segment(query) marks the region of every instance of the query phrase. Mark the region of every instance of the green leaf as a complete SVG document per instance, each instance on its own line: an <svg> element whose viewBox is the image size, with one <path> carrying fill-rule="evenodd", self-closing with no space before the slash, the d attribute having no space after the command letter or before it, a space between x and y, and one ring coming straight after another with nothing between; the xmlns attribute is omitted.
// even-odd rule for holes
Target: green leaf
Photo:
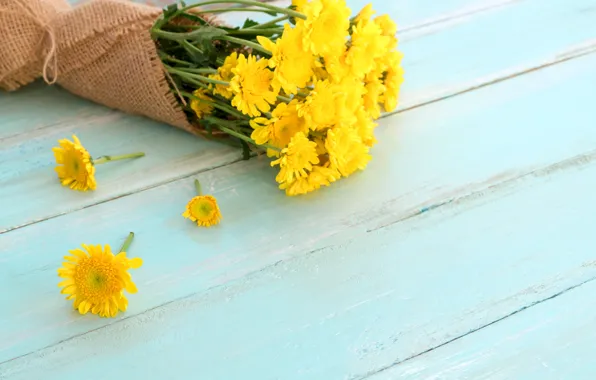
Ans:
<svg viewBox="0 0 596 380"><path fill-rule="evenodd" d="M259 25L259 23L251 19L247 18L244 23L242 27L242 29L248 28L254 26Z"/></svg>
<svg viewBox="0 0 596 380"><path fill-rule="evenodd" d="M171 4L164 8L164 18L166 18L166 19L172 16L178 9L178 5L176 4Z"/></svg>
<svg viewBox="0 0 596 380"><path fill-rule="evenodd" d="M215 37L223 36L229 34L225 30L211 26L204 26L191 32L185 34L186 39L198 42L207 41L212 41Z"/></svg>

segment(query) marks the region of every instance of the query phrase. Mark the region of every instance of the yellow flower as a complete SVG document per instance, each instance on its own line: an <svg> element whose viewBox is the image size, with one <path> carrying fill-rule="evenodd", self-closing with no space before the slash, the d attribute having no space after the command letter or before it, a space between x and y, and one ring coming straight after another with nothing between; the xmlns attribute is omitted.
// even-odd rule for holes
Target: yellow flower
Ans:
<svg viewBox="0 0 596 380"><path fill-rule="evenodd" d="M233 76L232 69L236 67L238 62L238 55L236 52L232 52L229 56L227 56L222 66L218 68L218 73L210 75L209 78L223 81L230 82ZM214 88L213 92L226 98L227 99L231 99L234 94L229 86L226 85L216 84Z"/></svg>
<svg viewBox="0 0 596 380"><path fill-rule="evenodd" d="M360 138L364 145L371 147L377 142L374 136L374 130L377 125L371 118L364 108L360 108L356 113L357 121L354 126Z"/></svg>
<svg viewBox="0 0 596 380"><path fill-rule="evenodd" d="M390 41L388 49L392 49L396 47L397 43L397 37L396 39L397 30L397 26L390 17L386 14L374 18L374 22L381 28L383 35L389 37Z"/></svg>
<svg viewBox="0 0 596 380"><path fill-rule="evenodd" d="M351 66L352 73L359 78L363 77L369 72L375 68L375 60L386 55L389 50L390 39L382 34L381 27L375 23L367 23L361 22L353 27L351 45L347 53L346 59L346 63Z"/></svg>
<svg viewBox="0 0 596 380"><path fill-rule="evenodd" d="M337 170L320 166L313 166L313 167L306 177L299 178L292 182L285 182L280 185L280 189L285 190L287 196L294 196L308 193L318 189L323 186L329 186L329 184L336 181L341 177Z"/></svg>
<svg viewBox="0 0 596 380"><path fill-rule="evenodd" d="M371 158L368 152L369 148L362 142L356 130L352 128L333 128L327 132L326 145L329 156L331 167L336 169L340 172L342 176L347 177L357 170L364 170Z"/></svg>
<svg viewBox="0 0 596 380"><path fill-rule="evenodd" d="M280 165L280 171L276 178L277 183L291 182L298 178L307 176L307 171L312 170L313 165L319 164L319 159L316 150L316 143L308 139L303 132L298 132L291 140L287 147L282 150L280 158L272 162L271 166Z"/></svg>
<svg viewBox="0 0 596 380"><path fill-rule="evenodd" d="M250 55L248 59L243 55L239 55L236 67L232 69L234 75L230 82L230 86L234 94L231 104L243 113L252 117L260 116L262 112L269 112L270 108L270 104L275 104L277 97L277 93L271 88L271 84L273 77L273 72L268 69L268 61L264 59L257 60L255 56Z"/></svg>
<svg viewBox="0 0 596 380"><path fill-rule="evenodd" d="M92 313L104 317L115 317L119 311L127 311L128 301L124 294L124 290L131 294L137 292L137 288L127 270L139 268L142 264L142 258L127 259L125 252L121 252L116 255L112 253L109 244L103 248L99 245L91 246L82 244L84 250L78 249L69 251L72 256L66 256L62 268L58 269L58 276L64 279L57 285L63 288L61 293L67 295L66 300L74 299L74 307L81 314Z"/></svg>
<svg viewBox="0 0 596 380"><path fill-rule="evenodd" d="M254 128L251 138L259 145L268 144L278 148L284 148L296 133L307 130L304 119L298 116L297 109L298 100L293 100L288 104L281 102L271 114L271 118L256 118L250 121L250 125Z"/></svg>
<svg viewBox="0 0 596 380"><path fill-rule="evenodd" d="M341 82L334 85L334 90L336 103L335 110L336 110L335 121L335 126L350 126L356 122L356 113L358 109L362 108L363 104L363 96L366 90L361 80L351 76L349 77L345 77Z"/></svg>
<svg viewBox="0 0 596 380"><path fill-rule="evenodd" d="M209 227L218 224L221 219L221 214L216 198L210 195L198 195L191 199L186 206L186 210L183 214L184 217L192 221L197 223L198 226Z"/></svg>
<svg viewBox="0 0 596 380"><path fill-rule="evenodd" d="M325 68L333 83L337 83L340 82L345 78L349 76L351 72L351 68L346 62L346 54L342 54L342 55L334 57L325 57Z"/></svg>
<svg viewBox="0 0 596 380"><path fill-rule="evenodd" d="M376 12L372 9L372 4L370 3L363 7L362 9L355 18L354 21L355 23L364 22L369 22L372 17Z"/></svg>
<svg viewBox="0 0 596 380"><path fill-rule="evenodd" d="M55 147L52 149L54 153L57 165L55 169L62 184L76 190L84 191L96 189L95 170L91 157L87 150L83 147L79 139L73 134L74 143L67 139L59 140L60 147Z"/></svg>
<svg viewBox="0 0 596 380"><path fill-rule="evenodd" d="M275 68L274 75L275 83L282 88L288 94L295 94L298 88L305 87L313 75L314 57L309 53L304 51L302 44L303 31L302 24L292 28L287 22L284 26L284 31L281 37L275 43L263 36L257 36L257 40L263 47L271 52L272 56L269 60L269 68Z"/></svg>
<svg viewBox="0 0 596 380"><path fill-rule="evenodd" d="M199 119L204 118L202 117L209 114L213 111L213 107L209 103L201 102L200 100L193 98L190 103L191 108ZM201 89L197 89L192 93L194 97L208 101L214 101L205 94L205 90Z"/></svg>
<svg viewBox="0 0 596 380"><path fill-rule="evenodd" d="M389 68L386 73L384 84L386 90L382 96L384 107L387 112L390 112L396 109L398 103L401 84L403 83L404 77L404 69L400 66L395 66Z"/></svg>
<svg viewBox="0 0 596 380"><path fill-rule="evenodd" d="M301 12L304 6L308 1L309 0L292 0L292 6L294 6L296 10L296 11Z"/></svg>
<svg viewBox="0 0 596 380"><path fill-rule="evenodd" d="M305 49L309 51L313 54L328 57L339 56L345 48L348 35L350 10L346 5L345 0L312 0L302 6L301 10L306 16L307 20L298 20L297 24L304 24L304 34L303 41Z"/></svg>
<svg viewBox="0 0 596 380"><path fill-rule="evenodd" d="M305 119L310 129L317 130L321 130L336 124L336 94L334 90L336 88L327 80L323 81L316 81L313 89L303 103L297 105L298 115Z"/></svg>
<svg viewBox="0 0 596 380"><path fill-rule="evenodd" d="M377 78L369 78L372 80L366 82L365 88L366 92L363 97L364 105L366 111L375 119L379 119L381 110L379 105L381 96L385 91L385 87L381 81Z"/></svg>

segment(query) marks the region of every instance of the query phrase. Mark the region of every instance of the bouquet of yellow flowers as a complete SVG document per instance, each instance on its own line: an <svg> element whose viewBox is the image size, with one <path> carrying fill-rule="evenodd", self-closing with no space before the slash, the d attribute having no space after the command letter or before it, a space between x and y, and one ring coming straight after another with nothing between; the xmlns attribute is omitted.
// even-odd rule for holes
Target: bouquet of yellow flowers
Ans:
<svg viewBox="0 0 596 380"><path fill-rule="evenodd" d="M353 19L344 0L328 0L294 1L290 8L282 8L247 0L225 1L253 7L273 17L269 22L257 23L249 19L240 27L216 26L201 18L197 14L239 10L234 8L193 11L194 7L221 2L211 1L191 6L173 6L167 9L151 30L166 71L172 79L172 86L192 123L202 126L208 135L218 131L238 139L247 158L251 151L262 151L273 158L271 165L280 168L276 180L288 195L305 194L365 168L370 158L369 149L375 142L374 133L375 121L381 115L381 105L389 112L396 107L403 71L400 65L401 55L396 49L396 24L386 15L373 18L374 12L369 4Z"/></svg>
<svg viewBox="0 0 596 380"><path fill-rule="evenodd" d="M154 8L117 0L96 0L72 10L64 0L0 0L0 22L8 31L8 37L0 45L8 54L0 58L0 88L13 90L41 76L49 83L56 83L78 95L124 111L144 115L207 137L238 145L247 159L261 152L271 158L271 165L279 169L276 180L287 195L305 194L365 168L371 158L369 150L376 142L373 132L382 107L387 111L395 110L403 77L401 54L397 50L396 25L387 15L375 16L370 4L353 17L344 0L294 0L287 9L252 0L212 0L192 5L174 4L159 12ZM241 27L223 25L216 17L222 13L249 11L271 15L270 19L260 23L247 19ZM40 50L37 45L38 40L44 41Z"/></svg>

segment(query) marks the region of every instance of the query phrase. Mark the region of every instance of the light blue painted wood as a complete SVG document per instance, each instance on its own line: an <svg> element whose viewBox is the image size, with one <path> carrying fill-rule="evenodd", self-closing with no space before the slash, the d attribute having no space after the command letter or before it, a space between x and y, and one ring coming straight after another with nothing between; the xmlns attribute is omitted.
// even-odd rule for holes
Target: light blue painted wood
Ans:
<svg viewBox="0 0 596 380"><path fill-rule="evenodd" d="M141 292L132 297L128 317L239 278L278 262L323 249L328 255L346 245L345 256L331 256L334 269L338 271L360 256L359 268L373 252L361 253L365 248L385 252L375 275L354 278L358 285L377 278L400 278L396 268L414 274L436 261L436 273L455 280L480 271L484 277L494 269L495 261L522 270L515 275L517 282L495 283L491 298L461 298L459 331L465 331L477 322L465 320L465 310L473 309L483 300L507 298L526 287L581 265L585 249L563 257L557 249L542 267L525 267L516 251L500 248L495 260L484 258L476 247L461 257L449 255L449 248L461 239L464 249L468 241L460 232L446 242L425 233L418 234L404 254L423 267L416 272L408 261L382 271L384 263L401 251L401 239L417 230L414 225L395 232L368 239L365 246L344 244L346 240L400 221L438 204L479 191L594 149L596 143L595 116L591 98L596 80L594 55L530 74L475 92L385 119L379 131L375 159L367 171L309 197L289 199L276 189L267 161L257 160L229 166L200 175L204 189L218 197L225 218L221 226L210 230L198 229L180 216L188 199L194 194L191 177L78 212L0 235L0 284L13 291L0 293L0 304L12 306L0 311L0 363L113 322L75 315L54 286L63 253L81 243L119 243L131 229L138 234L131 253L143 257L146 265L134 275ZM311 307L308 296L328 288L321 278L314 283L307 281L300 284L306 298L293 298L291 313L303 313ZM423 315L404 306L392 311L410 317L412 321L394 324L408 332ZM501 219L495 226L485 226L471 236L483 236L501 224L512 234L517 230ZM448 331L453 320L444 319L444 331L429 340L421 340L416 349L427 347ZM433 315L447 314L454 304L446 302ZM407 277L412 290L423 285L418 277ZM499 232L487 246L491 247L508 236ZM533 293L519 302L513 308L533 301ZM475 226L474 218L465 220L464 230ZM536 219L528 210L528 219L512 216L510 221ZM465 266L471 254L478 254L473 265ZM236 328L249 334L252 323ZM441 248L426 251L425 246L434 242ZM489 221L497 217L499 207L491 210ZM454 283L453 292L465 287L463 283ZM470 288L481 297L485 288ZM519 201L515 207L526 210L527 204ZM177 314L173 312L159 321L168 321ZM422 314L427 300L421 294ZM224 324L227 313L217 316ZM554 243L544 239L545 248ZM94 338L87 342L97 348ZM469 241L484 245L485 240ZM564 210L559 217L570 217ZM486 313L486 321L495 315ZM580 178L590 182L589 175ZM363 300L354 297L353 304Z"/></svg>
<svg viewBox="0 0 596 380"><path fill-rule="evenodd" d="M1 140L0 165L0 205L5 211L0 217L0 233L9 229L85 207L210 168L226 164L238 159L239 153L224 146L217 146L139 118L131 118L79 100L73 101L72 111L64 113L64 106L56 105L61 112L54 112L55 104L52 98L41 97L38 104L47 103L47 111L42 110L30 119L22 119L28 109L28 92L0 95L12 101L5 103L0 99L0 124L8 120L10 136L19 125L34 126L36 130ZM596 13L578 11L595 0L575 0L572 4L557 0L540 12L541 1L527 1L478 14L475 18L462 20L443 31L424 29L411 30L409 39L403 45L407 75L403 97L403 107L410 107L494 80L507 68L530 67L543 64L568 46L593 36L590 28L585 26L596 22ZM115 152L144 149L149 155L133 164L125 163L112 164L99 168L100 190L93 194L74 194L56 185L50 148L56 144L56 139L78 133L98 155ZM60 105L69 96L60 92ZM20 183L27 184L28 192L22 192ZM560 15L570 9L568 17L561 19ZM534 25L531 30L524 32L525 25ZM502 25L509 22L510 26L503 31ZM555 30L550 26L558 23L560 27ZM40 124L40 118L46 119L45 124ZM468 54L471 48L475 53Z"/></svg>
<svg viewBox="0 0 596 380"><path fill-rule="evenodd" d="M594 242L593 227L596 222L596 152L586 158L573 160L482 191L417 217L372 230L351 229L346 237L327 239L321 249L301 252L290 261L281 262L284 239L276 240L272 220L265 221L269 236L253 227L263 222L255 205L239 225L249 226L262 240L227 234L233 219L219 229L203 233L186 230L169 239L175 233L153 225L148 231L142 230L134 251L144 253L146 266L139 274L141 285L128 318L32 354L0 365L0 372L12 380L42 378L77 379L83 371L88 379L122 378L181 379L191 376L203 379L255 379L314 380L361 379L397 361L416 355L488 324L515 311L596 276L593 250L585 248ZM301 227L293 217L298 211L276 208L279 223L300 231L289 233L295 244L305 246L305 240L318 238L327 225L318 218L331 209L304 216ZM98 325L97 320L72 316L68 325L53 309L60 301L48 292L43 299L28 299L22 303L35 302L36 310L27 310L44 318L44 330L74 330L75 324ZM248 261L270 256L272 265L250 275L197 294L208 276L230 276L236 260L249 253ZM237 238L241 252L206 250L208 242L219 240L222 248L224 238ZM137 316L138 303L146 304L168 292L171 302ZM183 283L190 297L179 299L172 291ZM591 370L592 356L584 355L576 365ZM431 369L415 379L427 379L438 373ZM35 330L26 330L27 338L42 332L39 324ZM526 372L527 376L498 378L544 379ZM307 224L319 224L304 236ZM583 294L584 303L592 298L593 292ZM189 255L196 264L183 265ZM515 354L498 350L504 358ZM191 244L183 235L202 243ZM270 247L277 242L279 252ZM166 225L175 222L167 216ZM480 377L448 377L455 379ZM259 198L261 207L267 203Z"/></svg>
<svg viewBox="0 0 596 380"><path fill-rule="evenodd" d="M596 306L593 300L596 289L596 284L593 280L588 283L529 309L449 345L370 377L370 380L416 379L429 379L459 380L468 379L489 380L531 379L550 380L560 379L589 380L596 378L596 365L594 365L594 342L596 338ZM588 246L593 245L593 237L589 242ZM594 262L586 264L593 266Z"/></svg>

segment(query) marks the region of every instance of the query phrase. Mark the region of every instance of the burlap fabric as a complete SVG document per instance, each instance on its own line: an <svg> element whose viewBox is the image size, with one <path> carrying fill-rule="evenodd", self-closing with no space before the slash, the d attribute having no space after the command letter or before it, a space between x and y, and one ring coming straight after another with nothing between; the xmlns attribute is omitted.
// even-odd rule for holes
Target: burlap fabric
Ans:
<svg viewBox="0 0 596 380"><path fill-rule="evenodd" d="M74 94L107 106L129 113L142 115L196 133L196 129L189 124L174 95L171 91L154 43L150 36L150 29L162 10L158 8L121 0L93 0L72 9L65 0L0 0L0 88L11 91L42 77L49 83L56 83Z"/></svg>

